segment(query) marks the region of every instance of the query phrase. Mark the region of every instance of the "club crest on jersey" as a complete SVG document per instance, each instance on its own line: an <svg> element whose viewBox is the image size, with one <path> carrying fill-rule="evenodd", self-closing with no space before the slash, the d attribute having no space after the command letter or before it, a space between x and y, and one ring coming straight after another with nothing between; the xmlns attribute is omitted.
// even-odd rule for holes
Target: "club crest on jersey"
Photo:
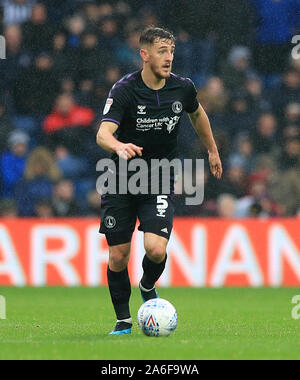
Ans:
<svg viewBox="0 0 300 380"><path fill-rule="evenodd" d="M113 98L108 98L105 105L103 112L103 116L104 115L108 113L110 109L112 104L113 104Z"/></svg>
<svg viewBox="0 0 300 380"><path fill-rule="evenodd" d="M116 223L116 219L112 216L107 216L106 218L105 216L104 222L105 226L110 229L115 227Z"/></svg>
<svg viewBox="0 0 300 380"><path fill-rule="evenodd" d="M172 108L173 112L177 114L182 112L183 106L181 102L180 101L176 101L172 104Z"/></svg>
<svg viewBox="0 0 300 380"><path fill-rule="evenodd" d="M142 115L146 114L146 110L145 112L146 106L144 105L138 105L138 109L137 114L144 114Z"/></svg>

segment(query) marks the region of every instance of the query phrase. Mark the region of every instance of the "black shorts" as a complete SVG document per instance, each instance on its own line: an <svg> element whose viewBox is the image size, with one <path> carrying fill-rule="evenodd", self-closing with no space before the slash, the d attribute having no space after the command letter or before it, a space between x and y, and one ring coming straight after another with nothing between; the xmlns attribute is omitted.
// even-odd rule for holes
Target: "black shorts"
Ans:
<svg viewBox="0 0 300 380"><path fill-rule="evenodd" d="M101 224L99 232L105 234L109 246L127 243L130 242L138 218L140 223L138 230L145 232L150 232L169 239L173 225L174 205L174 194L164 195L137 195L127 194L123 195L119 194L106 194L101 196Z"/></svg>

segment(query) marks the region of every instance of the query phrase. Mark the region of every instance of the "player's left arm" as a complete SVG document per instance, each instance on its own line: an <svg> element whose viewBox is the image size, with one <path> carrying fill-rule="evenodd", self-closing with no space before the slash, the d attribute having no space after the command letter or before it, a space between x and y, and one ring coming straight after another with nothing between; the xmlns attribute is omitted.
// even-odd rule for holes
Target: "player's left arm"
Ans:
<svg viewBox="0 0 300 380"><path fill-rule="evenodd" d="M219 180L222 176L222 171L223 173L222 164L219 155L218 149L213 135L208 117L202 106L199 103L199 105L195 112L188 114L192 124L196 132L208 150L209 157L209 161L210 169L213 175Z"/></svg>

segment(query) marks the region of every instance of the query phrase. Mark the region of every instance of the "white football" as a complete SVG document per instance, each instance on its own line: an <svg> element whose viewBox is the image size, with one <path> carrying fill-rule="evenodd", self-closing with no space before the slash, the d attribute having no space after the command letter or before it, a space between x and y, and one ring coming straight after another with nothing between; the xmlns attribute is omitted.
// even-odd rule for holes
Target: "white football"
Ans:
<svg viewBox="0 0 300 380"><path fill-rule="evenodd" d="M176 310L172 304L168 301L164 299L160 298L155 298L157 299L152 299L144 303L140 308L137 315L138 325L145 335L150 336L168 336L176 329L177 325L177 314Z"/></svg>

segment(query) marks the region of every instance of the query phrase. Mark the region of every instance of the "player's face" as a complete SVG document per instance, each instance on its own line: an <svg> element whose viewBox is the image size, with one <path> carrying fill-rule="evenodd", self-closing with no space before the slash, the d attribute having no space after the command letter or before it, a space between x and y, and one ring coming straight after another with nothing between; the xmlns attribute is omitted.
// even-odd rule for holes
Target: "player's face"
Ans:
<svg viewBox="0 0 300 380"><path fill-rule="evenodd" d="M171 72L175 46L171 40L167 40L157 39L154 43L149 50L149 64L153 73L158 77L163 79L169 77Z"/></svg>

